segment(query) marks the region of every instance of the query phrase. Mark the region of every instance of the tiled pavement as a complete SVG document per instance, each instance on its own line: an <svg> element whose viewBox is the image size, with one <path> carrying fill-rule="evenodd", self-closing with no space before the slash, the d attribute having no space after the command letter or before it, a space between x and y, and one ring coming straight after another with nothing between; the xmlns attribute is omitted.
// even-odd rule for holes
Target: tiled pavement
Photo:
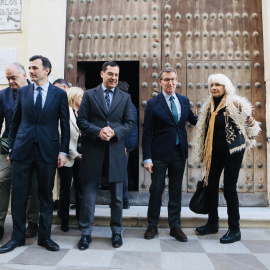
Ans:
<svg viewBox="0 0 270 270"><path fill-rule="evenodd" d="M226 228L221 228L218 234L213 235L201 236L196 235L193 228L183 228L189 239L187 243L182 243L169 236L169 228L163 228L159 229L159 233L155 239L151 240L147 240L143 239L145 228L139 227L125 227L123 233L123 239L124 243L122 247L118 249L113 249L110 238L111 234L109 227L95 227L92 236L93 240L88 250L80 252L77 248L77 243L80 237L80 232L76 225L72 225L67 233L62 232L59 225L53 225L52 230L52 239L56 241L60 246L60 251L56 252L50 252L37 245L37 238L27 239L25 247L20 247L9 253L5 254L0 254L0 269L48 270L87 269L95 270L116 269L124 269L128 270L135 269L141 270L160 269L172 270L176 269L199 270L209 270L214 269L223 270L244 269L242 270L257 269L270 269L270 228L242 228L242 241L227 245L219 244L219 238L226 232ZM5 228L6 232L4 238L0 243L0 246L9 240L12 227L11 217L8 216Z"/></svg>

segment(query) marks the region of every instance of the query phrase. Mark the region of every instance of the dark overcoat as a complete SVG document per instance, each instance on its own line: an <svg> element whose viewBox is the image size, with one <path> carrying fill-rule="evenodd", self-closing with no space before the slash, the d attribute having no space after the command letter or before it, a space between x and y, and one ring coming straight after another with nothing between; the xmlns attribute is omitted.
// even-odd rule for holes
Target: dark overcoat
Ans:
<svg viewBox="0 0 270 270"><path fill-rule="evenodd" d="M105 103L105 101L102 86L100 85L93 89L87 90L84 94L79 110L77 122L79 128L85 135L81 168L81 175L84 181L100 181L101 177L102 167L105 151L106 144L108 144L109 154L109 182L120 182L125 180L127 172L126 170L125 149L125 136L131 132L134 126L134 119L131 99L129 94L122 91L116 87L114 93L109 112ZM107 126L109 126L114 130L116 135L107 142L100 139L99 134L102 128Z"/></svg>

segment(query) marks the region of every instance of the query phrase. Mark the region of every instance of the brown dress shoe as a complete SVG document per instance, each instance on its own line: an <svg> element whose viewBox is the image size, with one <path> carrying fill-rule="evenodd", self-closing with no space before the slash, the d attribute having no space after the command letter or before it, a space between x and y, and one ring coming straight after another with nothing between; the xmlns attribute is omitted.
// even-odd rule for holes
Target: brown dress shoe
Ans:
<svg viewBox="0 0 270 270"><path fill-rule="evenodd" d="M30 222L29 221L25 234L25 238L31 238L36 236L38 231L38 224L37 224Z"/></svg>
<svg viewBox="0 0 270 270"><path fill-rule="evenodd" d="M144 238L148 240L153 239L158 232L158 231L157 227L153 226L148 226L148 227L144 235Z"/></svg>
<svg viewBox="0 0 270 270"><path fill-rule="evenodd" d="M177 238L175 239L182 242L186 242L188 241L187 237L179 227L175 227L177 228L172 228L170 231L170 236Z"/></svg>

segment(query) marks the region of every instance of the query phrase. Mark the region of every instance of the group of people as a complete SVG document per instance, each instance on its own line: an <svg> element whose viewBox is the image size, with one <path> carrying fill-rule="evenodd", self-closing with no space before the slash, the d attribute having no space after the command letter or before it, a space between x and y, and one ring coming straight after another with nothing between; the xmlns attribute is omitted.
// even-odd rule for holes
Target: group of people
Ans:
<svg viewBox="0 0 270 270"><path fill-rule="evenodd" d="M25 244L26 230L25 223L27 218L28 224L36 224L39 245L51 251L58 251L60 246L51 239L51 228L53 209L52 193L56 169L60 178L60 191L58 215L62 218L61 230L68 231L70 196L70 186L73 178L76 192L76 215L81 233L81 237L78 243L79 250L86 250L92 240L91 235L93 228L96 199L99 189L101 177L105 174L110 192L112 246L116 248L122 246L122 220L123 202L127 209L130 204L126 198L127 186L127 162L129 150L137 144L137 112L132 103L130 95L125 91L126 85L118 87L120 68L116 62L110 61L103 64L101 72L102 83L95 88L84 91L78 87L69 87L65 81L57 80L52 84L47 80L52 68L49 59L40 55L35 55L29 59L29 72L32 83L27 82L24 68L19 63L13 63L6 68L6 76L10 86L0 92L0 124L5 119L6 127L2 137L9 138L9 151L2 150L1 160L6 172L1 171L0 180L0 238L4 233L4 222L8 206L10 190L11 188L11 206L13 229L10 241L0 247L0 253L5 253ZM202 162L206 172L207 198L209 217L206 225L196 228L198 234L218 233L218 188L220 175L224 168L224 194L227 202L229 230L220 240L221 243L232 243L241 239L239 223L239 206L236 185L245 149L249 149L255 145L255 139L260 131L259 123L252 117L252 106L246 99L236 95L235 90L229 78L222 74L215 74L208 77L209 95L202 108L199 117L192 112L188 98L176 93L177 71L169 67L161 70L159 74L159 83L162 89L161 93L147 102L144 119L142 141L143 159L144 167L151 175L150 195L148 209L148 226L144 235L144 239L153 239L158 232L157 227L167 171L169 179L168 221L170 228L170 235L180 242L189 241L181 228L181 208L182 182L188 151L186 123L198 126L194 140L193 158L198 164ZM39 209L35 209L35 220L25 212L34 207L29 205L34 193L38 194L34 200ZM127 137L133 133L133 138L128 142Z"/></svg>

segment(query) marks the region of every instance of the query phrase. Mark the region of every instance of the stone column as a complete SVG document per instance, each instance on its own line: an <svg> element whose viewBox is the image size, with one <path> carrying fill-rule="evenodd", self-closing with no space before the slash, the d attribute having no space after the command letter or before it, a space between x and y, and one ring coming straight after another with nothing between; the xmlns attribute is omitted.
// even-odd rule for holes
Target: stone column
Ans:
<svg viewBox="0 0 270 270"><path fill-rule="evenodd" d="M270 138L270 52L268 48L269 48L270 44L270 16L269 18L270 10L270 1L268 0L262 0L262 8L263 24L263 28L264 50L264 63L265 67L264 70L265 74L264 74L266 86L266 133ZM267 143L267 184L268 202L268 206L270 203L270 150L270 141L268 145Z"/></svg>

